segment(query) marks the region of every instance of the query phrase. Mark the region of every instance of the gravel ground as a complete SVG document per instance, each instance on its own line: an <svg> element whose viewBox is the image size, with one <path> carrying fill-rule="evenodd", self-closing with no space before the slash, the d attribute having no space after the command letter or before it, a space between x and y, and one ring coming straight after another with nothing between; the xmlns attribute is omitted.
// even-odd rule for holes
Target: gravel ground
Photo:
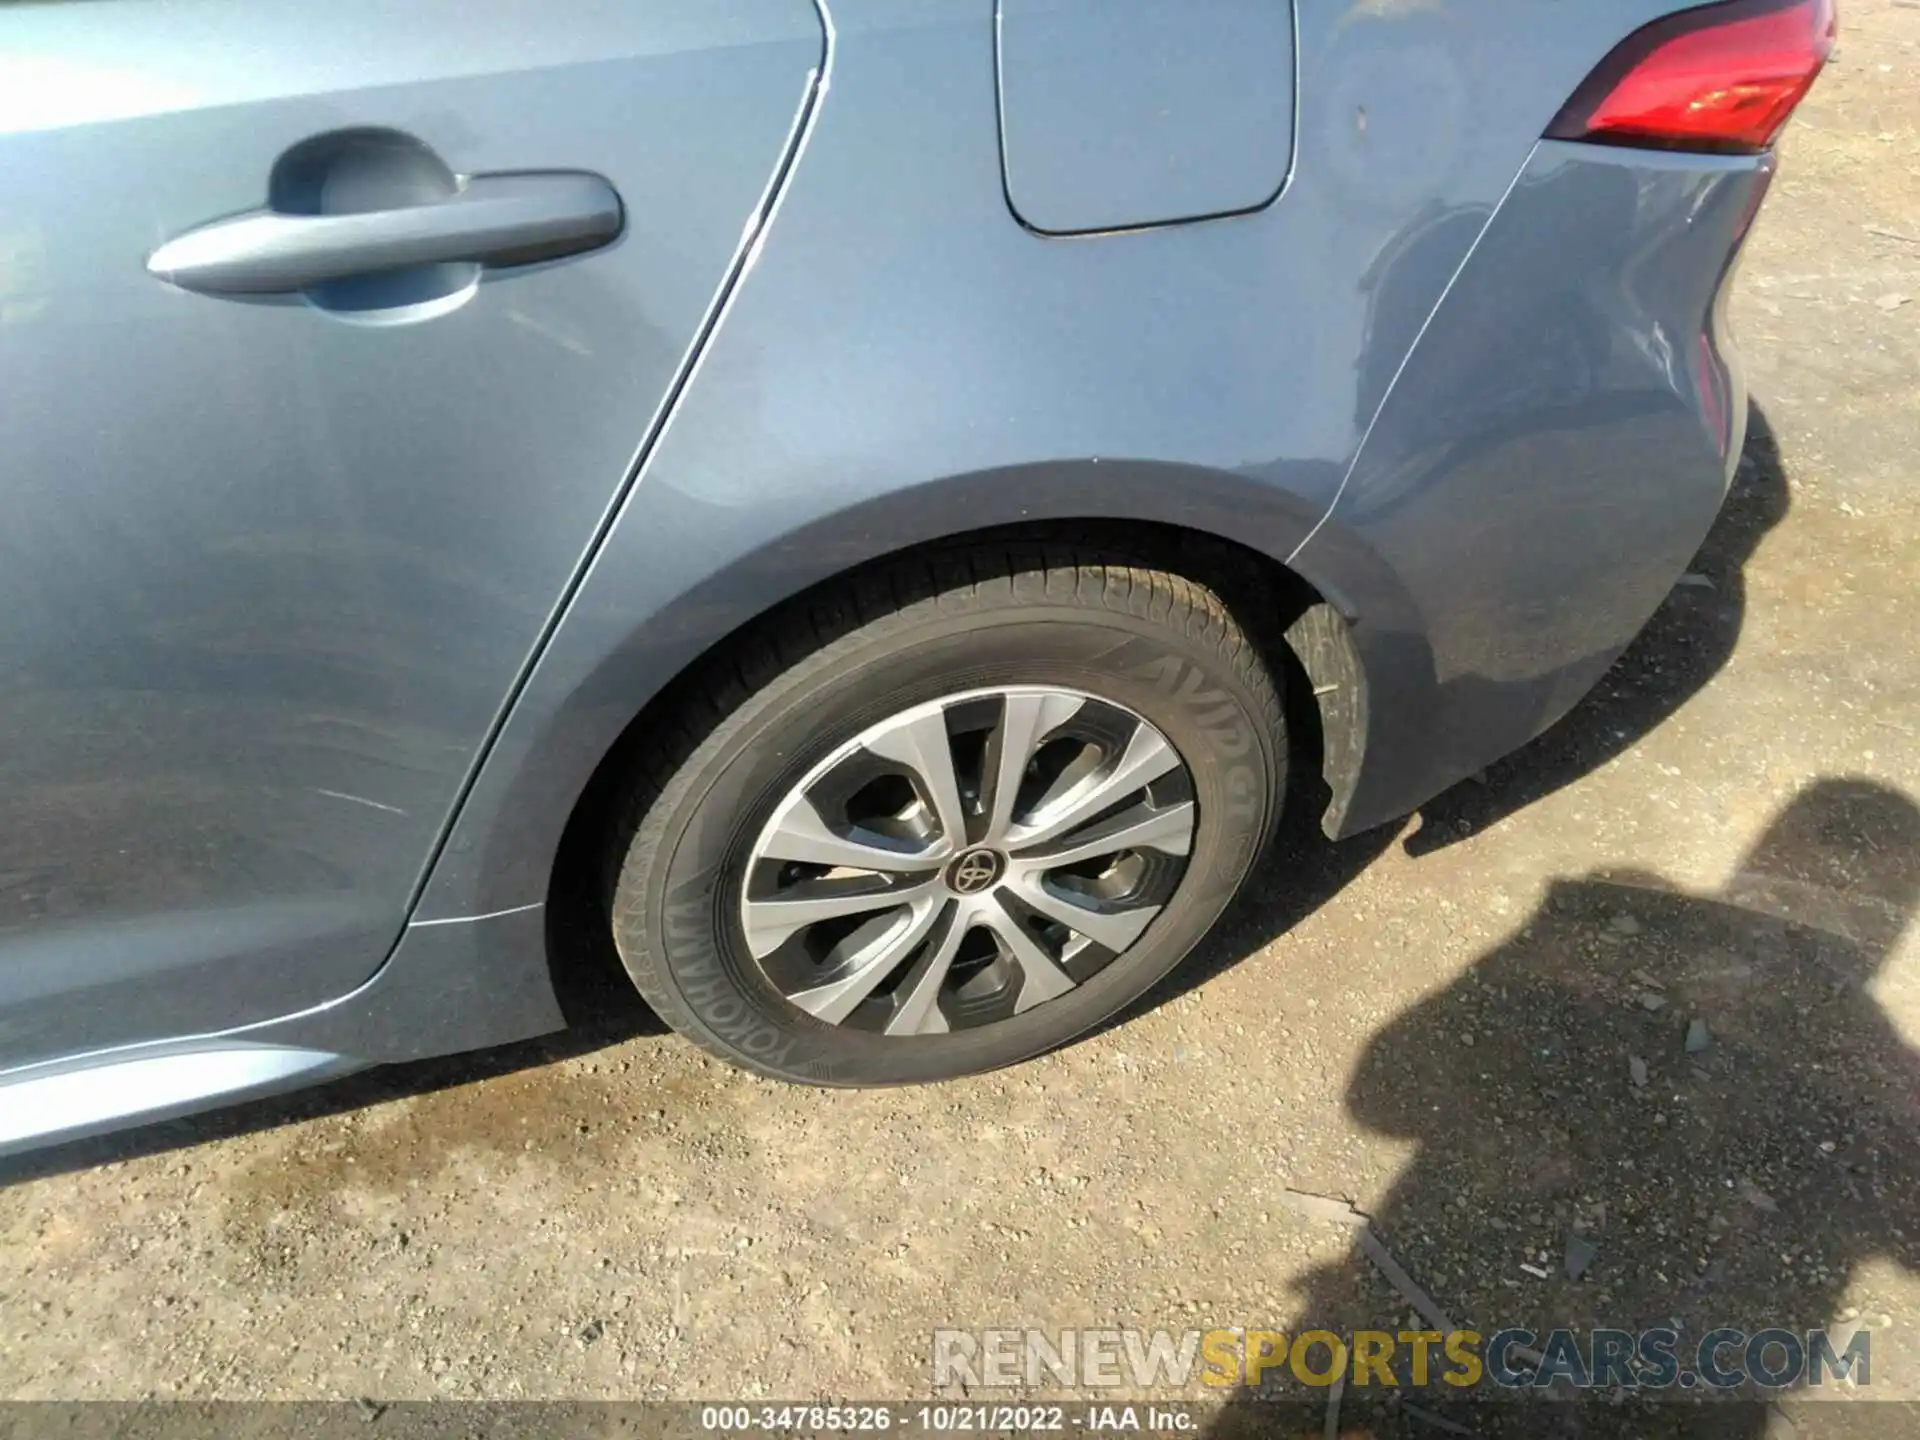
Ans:
<svg viewBox="0 0 1920 1440"><path fill-rule="evenodd" d="M1299 834L1257 879L1251 899L1149 1005L1095 1037L1013 1071L941 1087L877 1093L816 1092L761 1082L704 1059L628 1006L569 1037L357 1078L309 1095L12 1162L0 1180L0 1394L15 1398L892 1396L931 1394L930 1332L941 1326L1400 1326L1409 1310L1340 1227L1287 1208L1288 1187L1354 1200L1405 1267L1454 1317L1495 1324L1862 1324L1873 1330L1876 1393L1920 1396L1920 939L1920 666L1912 599L1920 548L1920 8L1911 0L1853 0L1838 59L1796 123L1740 280L1736 317L1756 404L1754 433L1727 513L1686 581L1599 692L1545 738L1401 827L1336 846ZM1592 1255L1578 1281L1565 1275L1570 1234ZM1788 1401L1804 1435L1823 1423Z"/></svg>

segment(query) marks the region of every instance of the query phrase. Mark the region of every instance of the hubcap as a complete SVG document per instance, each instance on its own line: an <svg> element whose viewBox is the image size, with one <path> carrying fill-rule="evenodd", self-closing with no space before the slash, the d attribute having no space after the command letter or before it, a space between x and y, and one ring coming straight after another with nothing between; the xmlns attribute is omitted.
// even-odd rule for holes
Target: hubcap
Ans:
<svg viewBox="0 0 1920 1440"><path fill-rule="evenodd" d="M1175 892L1184 874L1196 820L1191 778L1179 755L1155 727L1125 707L1074 690L1022 686L973 691L913 707L868 728L813 768L776 806L751 849L739 913L747 950L787 1000L821 1021L898 1036L932 1034L992 1023L1063 995L1097 973L1135 943Z"/></svg>

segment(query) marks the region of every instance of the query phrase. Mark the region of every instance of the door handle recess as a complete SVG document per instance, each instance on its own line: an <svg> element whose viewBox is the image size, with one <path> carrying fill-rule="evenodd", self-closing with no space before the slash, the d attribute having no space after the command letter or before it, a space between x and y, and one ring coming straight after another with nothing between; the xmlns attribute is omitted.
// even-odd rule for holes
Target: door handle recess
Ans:
<svg viewBox="0 0 1920 1440"><path fill-rule="evenodd" d="M623 202L607 180L587 172L553 171L478 175L449 196L403 207L350 213L296 214L264 209L207 224L160 245L146 260L149 273L175 286L210 295L261 295L299 292L334 279L416 265L466 261L494 267L526 264L598 248L618 237L623 225Z"/></svg>

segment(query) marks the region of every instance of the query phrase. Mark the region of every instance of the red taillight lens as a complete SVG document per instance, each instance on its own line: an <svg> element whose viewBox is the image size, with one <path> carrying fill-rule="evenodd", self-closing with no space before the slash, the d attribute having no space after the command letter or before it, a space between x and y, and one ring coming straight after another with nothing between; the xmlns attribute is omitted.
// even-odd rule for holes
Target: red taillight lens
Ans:
<svg viewBox="0 0 1920 1440"><path fill-rule="evenodd" d="M1815 79L1833 47L1836 27L1834 0L1735 0L1683 12L1643 28L1623 42L1580 88L1546 133L1552 138L1716 152L1751 153L1768 148Z"/></svg>

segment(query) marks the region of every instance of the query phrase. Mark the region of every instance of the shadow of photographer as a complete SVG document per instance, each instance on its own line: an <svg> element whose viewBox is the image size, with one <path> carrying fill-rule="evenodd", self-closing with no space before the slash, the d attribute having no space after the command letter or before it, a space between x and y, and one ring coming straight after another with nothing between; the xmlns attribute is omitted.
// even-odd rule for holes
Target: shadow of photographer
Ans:
<svg viewBox="0 0 1920 1440"><path fill-rule="evenodd" d="M1904 795L1863 779L1823 779L1808 786L1778 814L1719 893L1688 895L1643 872L1605 873L1556 882L1527 924L1439 993L1401 1014L1373 1037L1345 1092L1348 1111L1365 1130L1418 1146L1388 1196L1372 1213L1373 1231L1457 1325L1480 1331L1674 1327L1684 1373L1702 1336L1720 1326L1805 1332L1848 1320L1847 1289L1869 1261L1920 1272L1920 1057L1871 990L1920 902L1920 807ZM1409 1306L1358 1249L1303 1281L1302 1324L1335 1331L1408 1329ZM1772 1435L1764 1407L1742 1406L1706 1413L1627 1407L1633 1433L1658 1433ZM1523 1418L1455 1399L1422 1396L1419 1402L1489 1435ZM1615 1433L1606 1406L1556 1407L1566 1434ZM1261 1408L1244 1400L1222 1431L1242 1430ZM1538 1433L1544 1412L1528 1406L1527 1433ZM1396 1434L1391 1406L1377 1435ZM1885 1378L1893 1355L1874 1357Z"/></svg>

